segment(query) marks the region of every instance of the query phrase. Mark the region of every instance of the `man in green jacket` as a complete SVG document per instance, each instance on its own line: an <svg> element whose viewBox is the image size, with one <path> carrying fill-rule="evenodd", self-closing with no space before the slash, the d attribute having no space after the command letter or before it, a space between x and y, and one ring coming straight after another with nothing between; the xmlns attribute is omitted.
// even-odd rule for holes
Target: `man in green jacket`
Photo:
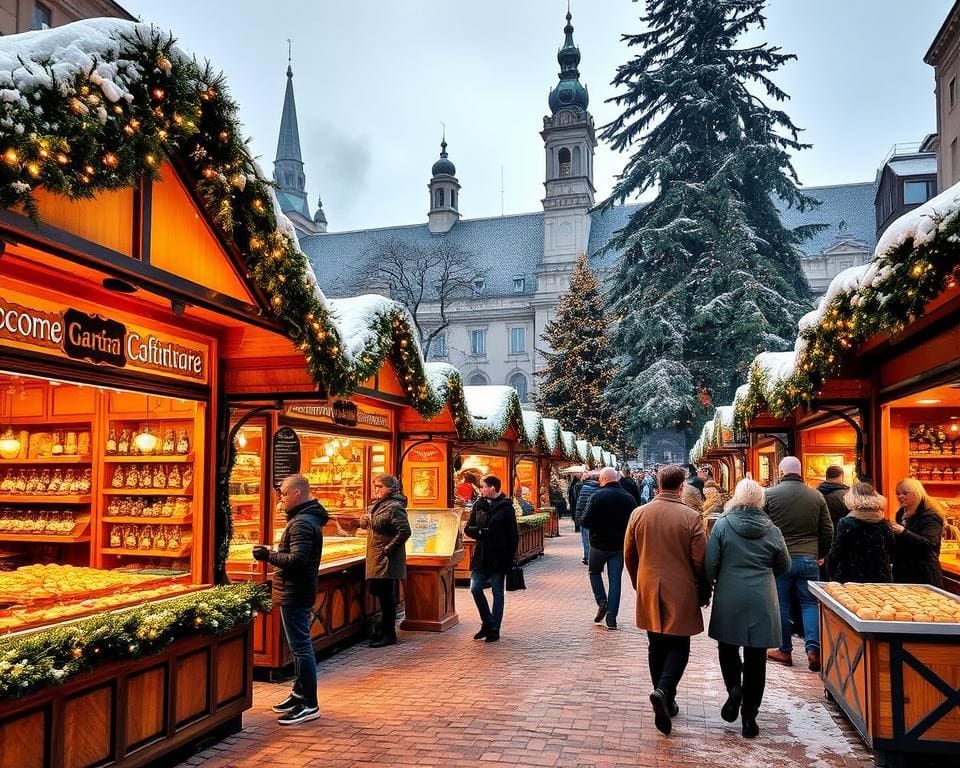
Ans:
<svg viewBox="0 0 960 768"><path fill-rule="evenodd" d="M782 641L779 648L769 651L767 658L792 667L792 610L794 597L798 601L802 616L808 665L811 671L820 671L819 606L809 590L807 582L819 579L819 565L830 549L833 536L833 525L826 501L820 492L805 485L801 475L801 463L797 457L787 456L779 464L781 479L779 484L766 492L765 510L773 523L780 529L791 557L791 569L776 578L781 618Z"/></svg>

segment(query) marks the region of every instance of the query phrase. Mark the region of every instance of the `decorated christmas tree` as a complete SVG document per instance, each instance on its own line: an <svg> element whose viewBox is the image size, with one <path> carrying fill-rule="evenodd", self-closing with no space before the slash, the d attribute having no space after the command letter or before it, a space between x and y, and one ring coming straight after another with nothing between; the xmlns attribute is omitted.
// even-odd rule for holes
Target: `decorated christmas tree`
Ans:
<svg viewBox="0 0 960 768"><path fill-rule="evenodd" d="M654 189L657 197L636 211L607 247L625 251L612 281L610 311L617 320L613 346L624 353L608 394L633 440L660 428L697 429L714 403L729 402L757 351L788 349L797 333L796 320L809 309L810 290L800 266L798 246L815 228L785 229L773 200L804 210L817 202L798 191L789 153L806 147L786 112L769 105L788 98L770 78L791 56L767 44L737 47L741 35L764 26L763 0L646 0L645 32L623 38L643 51L619 68L613 84L622 89L612 100L624 111L600 133L615 149L631 155L603 209Z"/></svg>
<svg viewBox="0 0 960 768"><path fill-rule="evenodd" d="M568 292L560 298L555 318L547 323L541 338L550 348L543 351L548 365L537 375L543 377L539 386L538 406L543 415L557 419L569 429L594 443L619 446L619 426L610 403L603 396L613 376L613 364L609 346L609 324L604 312L604 305L596 276L590 268L587 257L582 254L575 265Z"/></svg>

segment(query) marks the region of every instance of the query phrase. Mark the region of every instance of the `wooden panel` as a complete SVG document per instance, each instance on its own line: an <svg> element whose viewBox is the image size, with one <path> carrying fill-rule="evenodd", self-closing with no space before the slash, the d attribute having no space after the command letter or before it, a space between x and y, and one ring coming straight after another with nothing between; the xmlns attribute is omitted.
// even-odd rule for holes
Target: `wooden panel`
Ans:
<svg viewBox="0 0 960 768"><path fill-rule="evenodd" d="M70 200L65 197L54 195L42 189L33 191L39 206L39 216L41 221L128 256L132 256L134 206L132 189L100 193L92 200Z"/></svg>
<svg viewBox="0 0 960 768"><path fill-rule="evenodd" d="M204 215L199 212L171 165L164 164L161 170L162 181L153 185L150 261L152 265L215 291L252 304L256 303L208 225Z"/></svg>
<svg viewBox="0 0 960 768"><path fill-rule="evenodd" d="M11 399L4 390L0 399L0 415L17 419L36 419L45 417L45 401L46 391L44 385L35 381L29 383L23 382L22 390L18 383L14 384L16 391Z"/></svg>
<svg viewBox="0 0 960 768"><path fill-rule="evenodd" d="M81 768L103 762L112 756L114 704L114 684L110 683L67 700L64 704L64 765L68 768Z"/></svg>
<svg viewBox="0 0 960 768"><path fill-rule="evenodd" d="M167 665L163 664L129 677L127 685L126 718L126 727L125 742L129 750L146 741L163 735L166 730L166 714L168 710L166 692L166 675Z"/></svg>
<svg viewBox="0 0 960 768"><path fill-rule="evenodd" d="M190 720L208 713L210 653L208 647L197 652L178 658L175 664L175 723L178 728Z"/></svg>
<svg viewBox="0 0 960 768"><path fill-rule="evenodd" d="M93 415L96 410L96 399L97 393L95 389L91 387L61 386L51 387L51 417L81 415Z"/></svg>
<svg viewBox="0 0 960 768"><path fill-rule="evenodd" d="M241 636L219 644L217 648L217 704L222 705L244 694L246 649L246 640L245 636Z"/></svg>
<svg viewBox="0 0 960 768"><path fill-rule="evenodd" d="M334 590L331 596L330 625L331 630L336 631L344 627L348 622L348 615L343 586Z"/></svg>
<svg viewBox="0 0 960 768"><path fill-rule="evenodd" d="M405 389L399 380L391 364L387 361L380 370L376 378L376 389L380 392L391 395L405 397L407 393Z"/></svg>
<svg viewBox="0 0 960 768"><path fill-rule="evenodd" d="M44 768L47 764L45 757L45 731L47 711L42 708L13 718L0 720L0 768Z"/></svg>
<svg viewBox="0 0 960 768"><path fill-rule="evenodd" d="M856 727L866 736L870 726L867 680L866 646L861 636L828 609L821 609L821 635L823 662L823 676L825 685L837 700Z"/></svg>
<svg viewBox="0 0 960 768"><path fill-rule="evenodd" d="M904 664L903 678L904 684L904 724L907 732L920 723L945 702L947 697L942 689L948 689L952 692L960 690L960 667L957 663L958 653L956 645L920 643L903 643L903 650L916 660L907 659ZM954 703L931 725L919 735L919 741L960 741L960 709L954 693ZM924 670L923 674L918 670L918 666Z"/></svg>

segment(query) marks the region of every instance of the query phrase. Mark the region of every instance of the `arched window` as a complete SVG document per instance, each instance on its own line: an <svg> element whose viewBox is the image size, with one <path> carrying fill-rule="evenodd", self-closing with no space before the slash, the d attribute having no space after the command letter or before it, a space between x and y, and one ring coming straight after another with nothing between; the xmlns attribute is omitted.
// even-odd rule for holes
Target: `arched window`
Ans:
<svg viewBox="0 0 960 768"><path fill-rule="evenodd" d="M467 385L472 386L483 386L487 384L487 380L485 375L479 372L477 372L470 376L467 382Z"/></svg>
<svg viewBox="0 0 960 768"><path fill-rule="evenodd" d="M527 402L528 398L527 383L527 377L521 372L517 372L511 376L508 383L512 387L517 391L521 402Z"/></svg>
<svg viewBox="0 0 960 768"><path fill-rule="evenodd" d="M441 187L435 191L435 206L433 207L439 208L444 207L444 202L445 198L443 189Z"/></svg>
<svg viewBox="0 0 960 768"><path fill-rule="evenodd" d="M573 149L572 172L573 175L583 175L583 170L581 162L581 148L578 146Z"/></svg>
<svg viewBox="0 0 960 768"><path fill-rule="evenodd" d="M564 147L559 150L558 156L559 166L559 177L567 177L571 175L571 153L569 149Z"/></svg>

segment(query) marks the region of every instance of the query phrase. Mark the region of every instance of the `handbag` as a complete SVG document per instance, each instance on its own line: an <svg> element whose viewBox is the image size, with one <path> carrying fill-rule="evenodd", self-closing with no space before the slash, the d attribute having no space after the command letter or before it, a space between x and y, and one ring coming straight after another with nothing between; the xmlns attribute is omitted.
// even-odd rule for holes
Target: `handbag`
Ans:
<svg viewBox="0 0 960 768"><path fill-rule="evenodd" d="M522 567L514 565L507 573L505 583L505 589L508 591L513 591L525 589L524 573Z"/></svg>

